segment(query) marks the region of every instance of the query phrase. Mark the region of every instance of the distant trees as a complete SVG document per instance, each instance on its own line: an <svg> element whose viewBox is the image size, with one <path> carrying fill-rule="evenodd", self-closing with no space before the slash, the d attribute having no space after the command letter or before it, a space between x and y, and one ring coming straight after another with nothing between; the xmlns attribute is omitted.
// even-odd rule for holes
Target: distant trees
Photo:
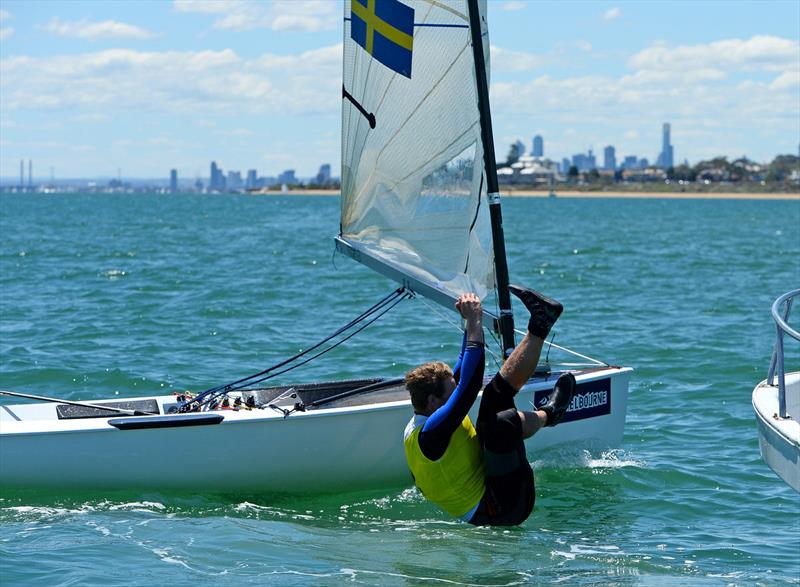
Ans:
<svg viewBox="0 0 800 587"><path fill-rule="evenodd" d="M793 155L778 155L769 166L766 176L766 181L786 181L791 175L793 171L800 172L800 157Z"/></svg>

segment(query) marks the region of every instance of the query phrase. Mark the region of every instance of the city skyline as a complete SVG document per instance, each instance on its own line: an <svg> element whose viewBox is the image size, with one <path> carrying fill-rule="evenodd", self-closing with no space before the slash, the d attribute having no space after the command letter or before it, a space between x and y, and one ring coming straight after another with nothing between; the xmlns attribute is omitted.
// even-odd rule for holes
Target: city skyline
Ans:
<svg viewBox="0 0 800 587"><path fill-rule="evenodd" d="M33 161L35 177L110 177L161 178L173 167L181 177L206 177L208 161L272 175L294 168L299 177L313 177L320 161L339 162L342 2L207 3L185 0L168 3L25 2L4 0L0 15L0 177L15 179L20 160ZM500 159L514 141L523 139L528 153L533 135L545 136L548 154L555 162L591 147L600 157L605 146L614 145L618 161L633 152L654 162L661 153L662 121L670 121L671 142L681 147L677 160L694 162L719 156L767 162L779 154L798 152L800 90L800 5L795 2L732 2L721 15L716 3L536 2L489 2L491 58L491 95L496 153Z"/></svg>

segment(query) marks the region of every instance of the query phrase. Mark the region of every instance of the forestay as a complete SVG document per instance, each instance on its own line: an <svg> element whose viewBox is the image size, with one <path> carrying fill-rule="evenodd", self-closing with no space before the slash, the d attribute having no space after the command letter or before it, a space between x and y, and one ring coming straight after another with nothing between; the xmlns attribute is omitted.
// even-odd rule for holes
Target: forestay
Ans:
<svg viewBox="0 0 800 587"><path fill-rule="evenodd" d="M483 298L495 287L490 216L488 208L474 65L467 0L349 0L345 3L342 132L342 190L339 250L448 306L461 292L474 291ZM488 39L485 0L478 2L481 17L484 51L488 66Z"/></svg>

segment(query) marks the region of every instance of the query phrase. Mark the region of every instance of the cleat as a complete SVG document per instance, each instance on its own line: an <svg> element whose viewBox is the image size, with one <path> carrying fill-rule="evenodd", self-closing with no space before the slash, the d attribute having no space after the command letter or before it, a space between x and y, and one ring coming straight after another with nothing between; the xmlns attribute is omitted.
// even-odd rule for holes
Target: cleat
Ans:
<svg viewBox="0 0 800 587"><path fill-rule="evenodd" d="M514 285L509 285L509 291L519 298L530 312L530 319L528 325L528 330L531 334L545 340L551 328L563 311L563 307L561 303L545 296L534 290Z"/></svg>
<svg viewBox="0 0 800 587"><path fill-rule="evenodd" d="M572 400L576 385L575 377L571 373L567 373L558 378L553 391L547 398L546 402L538 408L547 414L547 421L545 425L549 427L556 426L563 418Z"/></svg>

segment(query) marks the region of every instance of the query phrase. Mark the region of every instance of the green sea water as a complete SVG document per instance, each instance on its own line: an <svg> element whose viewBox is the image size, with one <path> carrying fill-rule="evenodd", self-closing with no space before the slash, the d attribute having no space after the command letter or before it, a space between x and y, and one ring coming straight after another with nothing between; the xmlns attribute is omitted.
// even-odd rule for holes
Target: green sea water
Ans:
<svg viewBox="0 0 800 587"><path fill-rule="evenodd" d="M600 454L536 455L537 509L525 525L508 529L475 528L448 519L412 489L324 496L21 492L0 494L0 585L477 585L800 585L800 496L778 479L760 459L750 396L754 386L765 377L775 336L769 308L776 297L800 285L800 201L504 199L504 219L511 278L561 299L567 309L557 325L555 342L608 362L633 367L625 439L620 449ZM78 399L198 390L257 371L305 348L359 313L396 286L348 259L333 256L332 237L338 232L338 197L279 197L56 194L0 197L0 388ZM454 360L461 336L424 302L408 301L344 346L292 376L295 381L398 375L424 359ZM197 446L243 460L292 446ZM789 344L789 369L800 370L800 344ZM170 445L151 458L170 460Z"/></svg>

